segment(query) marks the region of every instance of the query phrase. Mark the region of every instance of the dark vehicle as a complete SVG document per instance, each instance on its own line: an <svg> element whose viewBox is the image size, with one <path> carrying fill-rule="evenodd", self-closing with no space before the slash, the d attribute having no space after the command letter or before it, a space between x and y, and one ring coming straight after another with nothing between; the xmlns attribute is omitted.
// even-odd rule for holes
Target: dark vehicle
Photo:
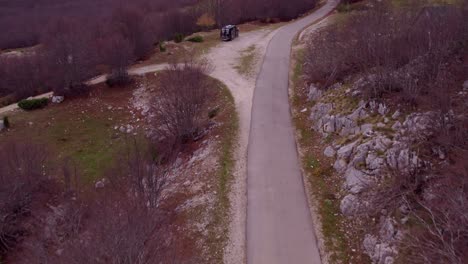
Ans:
<svg viewBox="0 0 468 264"><path fill-rule="evenodd" d="M230 41L238 37L239 35L239 29L234 25L229 25L225 26L221 29L220 36L223 41Z"/></svg>

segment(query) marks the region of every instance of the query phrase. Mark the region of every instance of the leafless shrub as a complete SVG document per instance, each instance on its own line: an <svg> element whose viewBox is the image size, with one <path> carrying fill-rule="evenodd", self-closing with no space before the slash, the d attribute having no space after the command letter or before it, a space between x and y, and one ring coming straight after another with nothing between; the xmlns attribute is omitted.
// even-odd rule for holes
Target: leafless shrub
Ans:
<svg viewBox="0 0 468 264"><path fill-rule="evenodd" d="M152 153L152 149L147 147L143 146L134 139L127 143L127 145L120 158L119 165L108 173L111 186L115 190L119 190L123 193L127 193L128 199L135 199L140 203L142 203L149 207L153 208L157 207L163 190L166 186L167 181L168 165L163 163L160 155L156 155Z"/></svg>
<svg viewBox="0 0 468 264"><path fill-rule="evenodd" d="M410 104L416 104L416 98L426 93L444 69L447 61L454 60L455 56L466 44L466 29L463 25L463 9L454 5L434 6L413 5L403 8L394 8L386 1L374 2L375 7L366 12L362 12L352 15L342 24L329 28L310 41L306 56L306 71L311 82L320 82L323 89L338 81L341 81L350 74L372 75L373 79L368 84L361 87L369 97L379 97L387 93L400 92Z"/></svg>
<svg viewBox="0 0 468 264"><path fill-rule="evenodd" d="M196 138L200 133L206 119L205 111L206 105L212 97L213 91L209 81L206 75L210 69L208 62L187 61L181 64L172 64L164 71L159 74L158 91L152 101L152 109L155 138L157 142L162 142L167 146L163 149L173 149Z"/></svg>
<svg viewBox="0 0 468 264"><path fill-rule="evenodd" d="M34 144L11 141L1 145L0 159L2 162L0 169L0 253L4 254L12 248L23 234L27 231L21 224L23 218L27 216L30 212L29 206L33 195L41 184L46 180L45 175L45 165L46 153L42 147Z"/></svg>
<svg viewBox="0 0 468 264"><path fill-rule="evenodd" d="M466 250L468 243L468 181L467 167L464 170L455 174L444 173L444 178L439 181L432 189L427 191L426 197L417 200L412 209L411 215L414 219L416 223L412 230L412 235L403 241L403 246L407 252L408 256L408 261L412 263L456 263L461 264L465 262L468 256Z"/></svg>
<svg viewBox="0 0 468 264"><path fill-rule="evenodd" d="M130 76L128 75L127 68L134 59L133 48L129 40L125 39L122 35L116 34L110 40L110 48L108 51L108 63L111 68L111 72L107 79L106 83L110 86L118 86L128 84L131 80Z"/></svg>

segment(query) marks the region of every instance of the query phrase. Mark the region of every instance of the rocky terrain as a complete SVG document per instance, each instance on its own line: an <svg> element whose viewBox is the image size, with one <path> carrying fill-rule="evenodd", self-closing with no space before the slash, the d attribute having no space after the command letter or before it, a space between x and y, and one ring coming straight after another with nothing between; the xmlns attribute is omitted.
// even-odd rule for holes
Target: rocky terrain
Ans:
<svg viewBox="0 0 468 264"><path fill-rule="evenodd" d="M363 237L362 246L365 253L369 256L373 263L386 264L394 263L395 257L398 253L397 247L398 243L404 236L405 226L409 219L410 209L406 203L396 201L398 215L376 201L380 201L379 194L375 192L386 184L392 176L392 172L410 174L423 167L427 168L433 166L433 161L426 160L415 151L413 146L431 138L434 127L441 126L440 113L434 111L405 113L398 109L391 109L383 103L363 100L359 88L365 80L359 79L352 85L334 84L327 91L319 90L314 84L309 87L308 99L313 105L310 111L310 119L314 125L312 129L321 134L327 144L323 155L334 159L333 167L343 180L342 190L344 194L341 198L340 207L342 214L351 219L363 216L373 216L376 224L376 232L366 232ZM435 162L444 162L447 156L442 148L432 148L433 153L439 158ZM457 94L466 99L468 92L468 82L464 82L463 89ZM432 199L430 189L424 189L423 194L424 199L428 200ZM464 117L460 116L444 116L445 121ZM384 197L387 201L396 197ZM447 115L454 115L452 111Z"/></svg>

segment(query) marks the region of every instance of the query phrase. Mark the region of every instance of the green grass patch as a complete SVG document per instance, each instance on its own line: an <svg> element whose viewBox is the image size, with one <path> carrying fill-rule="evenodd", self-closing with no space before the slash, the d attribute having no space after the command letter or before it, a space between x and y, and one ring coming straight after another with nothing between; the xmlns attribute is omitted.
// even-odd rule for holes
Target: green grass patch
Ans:
<svg viewBox="0 0 468 264"><path fill-rule="evenodd" d="M19 107L24 110L29 111L38 109L43 108L48 105L48 99L46 98L42 98L38 99L25 99L18 102L18 107Z"/></svg>
<svg viewBox="0 0 468 264"><path fill-rule="evenodd" d="M61 177L61 167L65 159L71 159L76 167L81 180L85 184L90 184L103 177L105 173L114 163L119 152L125 143L125 134L114 129L115 125L128 124L128 113L124 110L115 110L109 111L103 102L94 104L88 99L74 99L58 105L52 105L45 108L29 112L15 112L9 115L10 130L0 135L0 143L13 139L26 140L46 145L50 152L50 166L57 177ZM113 94L115 92L105 91Z"/></svg>
<svg viewBox="0 0 468 264"><path fill-rule="evenodd" d="M201 43L205 40L204 39L202 36L198 35L191 37L187 39L187 41L197 43Z"/></svg>
<svg viewBox="0 0 468 264"><path fill-rule="evenodd" d="M251 75L256 62L259 56L258 53L257 49L255 45L252 45L245 49L245 50L241 51L241 55L235 68L241 75L249 76Z"/></svg>

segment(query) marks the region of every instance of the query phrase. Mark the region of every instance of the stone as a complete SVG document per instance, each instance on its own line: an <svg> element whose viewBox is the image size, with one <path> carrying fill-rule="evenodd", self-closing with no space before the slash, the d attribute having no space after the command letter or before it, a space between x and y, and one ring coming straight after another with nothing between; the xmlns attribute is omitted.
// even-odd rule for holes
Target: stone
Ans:
<svg viewBox="0 0 468 264"><path fill-rule="evenodd" d="M425 113L414 113L409 115L403 123L402 126L408 131L410 135L421 140L425 139L432 135L433 127L439 125L434 121L438 119L435 118L435 114L431 112Z"/></svg>
<svg viewBox="0 0 468 264"><path fill-rule="evenodd" d="M384 261L384 264L394 264L395 261L393 257L391 256L387 256Z"/></svg>
<svg viewBox="0 0 468 264"><path fill-rule="evenodd" d="M371 124L364 124L360 126L360 132L365 136L370 137L373 133L373 125Z"/></svg>
<svg viewBox="0 0 468 264"><path fill-rule="evenodd" d="M347 216L351 216L355 214L359 211L359 200L356 196L352 194L349 194L345 196L340 203L340 210L343 215Z"/></svg>
<svg viewBox="0 0 468 264"><path fill-rule="evenodd" d="M385 116L389 111L388 107L385 104L381 103L378 106L378 110L377 110L380 115Z"/></svg>
<svg viewBox="0 0 468 264"><path fill-rule="evenodd" d="M337 83L336 83L330 86L329 89L340 89L343 85L343 84L339 82Z"/></svg>
<svg viewBox="0 0 468 264"><path fill-rule="evenodd" d="M386 162L390 168L399 170L401 171L410 172L417 168L420 162L419 158L415 152L409 150L408 146L400 142L395 142L393 146L386 153L386 158L385 156Z"/></svg>
<svg viewBox="0 0 468 264"><path fill-rule="evenodd" d="M393 119L398 119L396 118L400 117L401 113L399 110L396 110L392 116Z"/></svg>
<svg viewBox="0 0 468 264"><path fill-rule="evenodd" d="M336 152L333 148L334 147L328 146L324 151L324 155L330 158L335 156Z"/></svg>
<svg viewBox="0 0 468 264"><path fill-rule="evenodd" d="M406 215L410 213L410 208L405 204L404 204L399 207L399 211L403 214Z"/></svg>
<svg viewBox="0 0 468 264"><path fill-rule="evenodd" d="M375 153L370 153L366 158L366 168L370 170L379 170L383 167L384 163L384 159L382 157L378 157Z"/></svg>
<svg viewBox="0 0 468 264"><path fill-rule="evenodd" d="M351 94L352 97L357 97L361 95L362 94L361 90L354 90Z"/></svg>
<svg viewBox="0 0 468 264"><path fill-rule="evenodd" d="M463 90L468 91L468 80L466 80L463 84Z"/></svg>
<svg viewBox="0 0 468 264"><path fill-rule="evenodd" d="M375 248L378 242L377 238L374 235L366 234L363 242L363 246L365 251L368 255L373 255Z"/></svg>
<svg viewBox="0 0 468 264"><path fill-rule="evenodd" d="M309 87L308 100L311 101L316 101L322 97L323 93L318 87L313 84L312 83Z"/></svg>
<svg viewBox="0 0 468 264"><path fill-rule="evenodd" d="M370 234L366 234L363 243L364 250L367 255L372 259L372 263L385 264L391 264L393 260L393 256L397 253L395 249L391 247L388 243L379 243L378 238Z"/></svg>
<svg viewBox="0 0 468 264"><path fill-rule="evenodd" d="M356 132L357 128L357 122L354 120L350 118L346 117L336 117L335 120L335 130L336 132L341 131L340 134L342 136L346 136L350 134L354 134Z"/></svg>
<svg viewBox="0 0 468 264"><path fill-rule="evenodd" d="M393 241L397 232L395 225L396 224L394 220L390 218L386 218L383 222L379 233L380 237L383 241Z"/></svg>
<svg viewBox="0 0 468 264"><path fill-rule="evenodd" d="M347 167L347 165L348 165L346 161L342 159L337 159L334 164L333 167L336 171L340 172L344 172Z"/></svg>
<svg viewBox="0 0 468 264"><path fill-rule="evenodd" d="M372 141L372 148L376 151L384 152L391 146L393 142L388 138L384 136L379 136Z"/></svg>
<svg viewBox="0 0 468 264"><path fill-rule="evenodd" d="M6 129L6 127L4 123L4 120L2 120L4 119L0 120L0 132Z"/></svg>
<svg viewBox="0 0 468 264"><path fill-rule="evenodd" d="M368 114L365 109L365 105L361 105L363 106L359 106L353 113L348 116L349 118L355 121L357 121L364 118L368 117Z"/></svg>
<svg viewBox="0 0 468 264"><path fill-rule="evenodd" d="M370 181L367 175L362 171L355 168L351 166L347 168L344 175L345 179L345 186L350 192L354 194L358 194L369 186Z"/></svg>
<svg viewBox="0 0 468 264"><path fill-rule="evenodd" d="M95 184L95 188L97 189L101 189L105 187L105 181L101 180L99 182L98 180Z"/></svg>
<svg viewBox="0 0 468 264"><path fill-rule="evenodd" d="M328 103L327 104L319 103L318 102L311 110L310 120L316 121L322 118L329 113L332 109L333 108L332 104Z"/></svg>
<svg viewBox="0 0 468 264"><path fill-rule="evenodd" d="M337 155L339 159L348 160L349 160L350 157L352 153L355 146L356 146L357 142L356 141L354 142L349 144L342 147L337 151Z"/></svg>
<svg viewBox="0 0 468 264"><path fill-rule="evenodd" d="M52 99L52 103L54 103L58 104L63 102L64 100L64 96L53 96Z"/></svg>
<svg viewBox="0 0 468 264"><path fill-rule="evenodd" d="M392 129L396 131L398 131L402 126L401 122L399 121L398 121L393 124L395 125L392 125Z"/></svg>

